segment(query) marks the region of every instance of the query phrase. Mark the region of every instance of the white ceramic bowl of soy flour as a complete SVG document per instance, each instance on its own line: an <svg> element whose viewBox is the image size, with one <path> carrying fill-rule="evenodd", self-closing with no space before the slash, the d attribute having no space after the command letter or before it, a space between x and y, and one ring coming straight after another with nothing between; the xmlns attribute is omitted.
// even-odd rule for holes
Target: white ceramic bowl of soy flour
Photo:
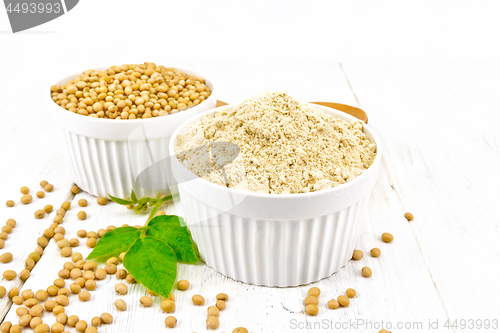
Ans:
<svg viewBox="0 0 500 333"><path fill-rule="evenodd" d="M210 110L195 116L180 125L173 134L168 148L178 156L171 159L172 170L178 185L181 202L186 222L206 264L223 274L236 280L256 285L286 287L307 284L329 276L342 268L352 256L360 233L365 208L379 173L382 152L376 135L370 127L344 112L326 107L304 103L298 104L285 93L267 93L246 101L239 105L232 105ZM263 108L262 96L281 101L277 107L271 100L271 108L263 113L247 116L243 114ZM262 139L250 149L241 143L250 138ZM234 144L217 146L213 142L240 142L236 153ZM299 114L305 108L321 114ZM235 132L228 134L219 132L230 128ZM213 121L214 116L225 117L222 121ZM312 129L311 135L300 136ZM328 159L340 161L338 166ZM285 109L283 105L291 106L292 111ZM266 177L275 171L279 175ZM210 141L210 149L203 143ZM358 152L356 145L364 146ZM350 126L352 133L345 133Z"/></svg>

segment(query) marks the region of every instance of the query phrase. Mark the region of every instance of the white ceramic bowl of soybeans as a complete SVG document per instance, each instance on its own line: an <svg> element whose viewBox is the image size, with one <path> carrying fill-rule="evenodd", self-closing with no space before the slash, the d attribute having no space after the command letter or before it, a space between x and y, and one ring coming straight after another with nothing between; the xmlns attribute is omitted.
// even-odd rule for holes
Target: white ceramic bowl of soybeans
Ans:
<svg viewBox="0 0 500 333"><path fill-rule="evenodd" d="M92 195L108 197L108 194L122 198L129 197L132 190L139 196L156 196L157 193L166 194L177 191L169 168L164 166L168 155L168 143L175 128L184 121L195 115L214 107L216 103L213 83L204 75L192 69L176 67L168 67L152 63L144 63L103 67L77 72L53 83L51 91L48 110L52 118L59 126L62 149L73 180L78 186Z"/></svg>
<svg viewBox="0 0 500 333"><path fill-rule="evenodd" d="M371 127L365 124L362 129L368 139L377 146L376 155L371 165L361 174L348 182L331 188L309 193L275 194L250 192L216 184L196 175L185 167L176 157L171 159L173 175L178 182L179 192L185 220L198 247L203 260L210 266L227 277L250 284L282 287L304 285L327 277L340 270L351 258L362 228L363 214L380 169L382 152L379 139ZM176 143L180 134L186 134L190 126L207 116L212 117L219 107L199 114L184 122L174 131L169 146L170 152L176 152ZM343 112L323 106L313 105L328 115L348 121L356 121L357 119ZM225 107L234 108L235 104Z"/></svg>

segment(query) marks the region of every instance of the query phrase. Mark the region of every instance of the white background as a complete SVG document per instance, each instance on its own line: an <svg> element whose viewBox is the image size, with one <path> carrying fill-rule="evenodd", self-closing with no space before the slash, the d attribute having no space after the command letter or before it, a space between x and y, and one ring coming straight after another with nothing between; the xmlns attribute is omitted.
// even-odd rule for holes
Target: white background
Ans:
<svg viewBox="0 0 500 333"><path fill-rule="evenodd" d="M316 284L323 290L319 317L304 316L301 300L310 286L282 289L249 286L227 279L205 266L189 267L180 264L180 275L193 283L192 293L202 293L208 298L223 290L233 299L221 317L221 332L231 332L236 326L246 326L251 332L278 332L291 331L290 320L317 321L326 318L341 322L358 319L415 322L440 321L440 332L478 332L475 328L447 330L442 326L446 319L500 319L498 313L500 258L500 229L498 199L500 140L497 129L500 118L499 1L156 1L82 0L74 9L58 19L21 33L11 34L6 12L0 8L0 201L19 200L19 186L26 185L33 189L45 177L57 187L45 200L55 205L83 197L95 200L83 192L75 198L68 193L72 183L54 134L55 128L45 113L49 85L68 73L99 66L148 61L197 68L219 83L218 99L234 104L265 89L288 89L301 99L339 102L362 107L368 113L371 125L380 133L387 151L380 180L374 190L359 246L366 254L363 262L351 262L340 272ZM0 222L14 216L19 224L0 252L11 251L15 260L0 268L20 271L38 236L51 224L52 216L36 222L31 216L38 200L26 208L18 203L12 210L0 204ZM146 328L153 333L162 329L165 316L157 308L146 311L136 301L145 291L138 286L132 287L127 299L130 309L126 314L113 312L118 324L100 328L101 332L132 332ZM111 205L103 207L89 205L85 229L94 229L120 223L141 224L145 218ZM93 294L94 303L72 302L67 311L88 321L103 311L112 312L113 281L109 280ZM64 262L52 243L24 288L45 289ZM180 332L204 331L204 309L190 307L190 295L176 292ZM359 291L349 308L329 311L323 305L350 286ZM75 217L78 209L72 209L64 223L70 235L83 226ZM6 296L0 302L6 320L18 320ZM377 237L386 230L396 236L394 244L382 244ZM369 264L375 272L370 280L359 277L359 270ZM386 254L375 260L367 254L376 244ZM407 223L402 216L407 209L415 213L415 222ZM7 289L22 282L1 280ZM397 329L392 332L422 332L431 330ZM379 329L359 328L352 332L375 332ZM53 322L52 316L45 316L44 321Z"/></svg>

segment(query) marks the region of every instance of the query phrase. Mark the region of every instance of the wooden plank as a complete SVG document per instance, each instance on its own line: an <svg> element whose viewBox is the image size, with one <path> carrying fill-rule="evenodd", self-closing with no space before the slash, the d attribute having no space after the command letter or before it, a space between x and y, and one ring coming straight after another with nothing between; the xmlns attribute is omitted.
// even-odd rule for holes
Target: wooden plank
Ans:
<svg viewBox="0 0 500 333"><path fill-rule="evenodd" d="M500 320L495 302L500 296L495 274L500 266L500 232L499 209L496 200L500 177L497 170L500 165L500 141L496 124L500 121L498 93L500 86L500 64L496 62L435 61L419 63L352 62L345 65L346 72L363 108L369 112L371 125L380 132L386 149L386 160L391 184L400 204L397 223L409 226L414 234L433 281L451 320L466 321L466 326L458 331L477 331L479 326L470 326L469 320ZM413 212L416 219L408 224L401 215L407 210ZM475 306L465 306L464 301L473 299Z"/></svg>
<svg viewBox="0 0 500 333"><path fill-rule="evenodd" d="M365 226L359 243L366 256L359 262L349 262L347 266L335 275L311 285L292 288L267 288L243 284L224 277L205 265L179 265L179 278L188 279L193 286L186 292L175 291L177 308L174 315L178 318L178 331L205 332L206 307L214 302L215 294L225 291L230 297L227 308L220 314L221 325L217 331L228 332L239 326L247 327L251 332L277 332L296 331L293 326L321 323L326 320L334 326L360 320L370 321L375 325L382 320L394 322L421 322L425 325L428 318L446 318L445 314L411 229L406 223L401 223L401 206L399 197L392 188L387 173L383 172L374 192L365 217ZM338 63L327 61L306 63L289 61L250 64L237 60L231 61L186 61L183 65L197 68L213 75L215 81L220 82L216 97L229 103L236 103L263 91L287 89L293 95L305 100L331 101L356 106L354 98ZM130 286L129 294L123 297L129 305L128 312L118 313L113 307L113 302L117 297L113 289L117 281L113 276L99 283L91 302L81 303L76 296L70 296L70 304L65 311L69 314L75 314L87 321L105 311L114 314L116 324L101 327L100 331L111 332L158 331L163 328L166 315L162 313L157 305L160 301L155 299L155 307L144 309L139 304L139 298L145 293L144 288L138 285ZM81 193L76 196L64 222L68 237L74 237L78 229L94 230L113 224L143 224L146 215L137 215L115 204L100 206L87 193ZM46 287L53 282L66 259L61 258L55 245L52 241L24 287L35 291ZM302 301L309 288L314 285L322 289L320 312L317 317L305 316ZM352 300L351 306L333 311L327 309L325 304L328 300L341 294L349 287L358 290L358 296ZM56 167L62 165L59 155L55 155L49 163L42 164L42 169L58 170L59 182L68 177L66 170ZM76 217L77 210L76 201L80 198L87 198L89 206L84 209L89 217L84 221L79 221ZM189 299L196 293L204 295L208 303L202 307L195 307ZM382 243L378 236L385 231L392 231L397 238L393 244ZM366 264L374 270L374 277L367 279L360 276L360 270ZM375 245L383 250L381 258L371 258L367 253ZM7 315L6 320L17 322L14 306ZM362 332L371 330L361 325L354 329L350 327L344 331ZM43 319L48 323L54 323L53 314L45 314ZM90 250L81 243L77 250L86 255ZM29 152L35 150L25 139L23 147ZM18 174L15 164L4 171ZM39 119L38 126L42 128L47 124L47 120ZM305 332L316 332L317 328L298 330ZM322 84L312 84L328 77ZM26 167L22 174L30 173ZM173 208L167 208L174 212L181 213ZM4 180L10 184L10 180L6 176Z"/></svg>

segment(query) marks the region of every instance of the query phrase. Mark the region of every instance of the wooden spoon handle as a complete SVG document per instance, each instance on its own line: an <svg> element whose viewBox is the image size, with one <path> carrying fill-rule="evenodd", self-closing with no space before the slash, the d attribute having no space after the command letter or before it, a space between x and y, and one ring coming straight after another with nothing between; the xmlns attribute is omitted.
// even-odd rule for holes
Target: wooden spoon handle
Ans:
<svg viewBox="0 0 500 333"><path fill-rule="evenodd" d="M326 102L311 102L314 104L320 105L332 108L338 110L342 111L351 115L366 123L368 123L368 117L366 113L366 112L359 108L348 105L338 103ZM217 107L224 106L229 104L218 100L217 99L216 106Z"/></svg>

